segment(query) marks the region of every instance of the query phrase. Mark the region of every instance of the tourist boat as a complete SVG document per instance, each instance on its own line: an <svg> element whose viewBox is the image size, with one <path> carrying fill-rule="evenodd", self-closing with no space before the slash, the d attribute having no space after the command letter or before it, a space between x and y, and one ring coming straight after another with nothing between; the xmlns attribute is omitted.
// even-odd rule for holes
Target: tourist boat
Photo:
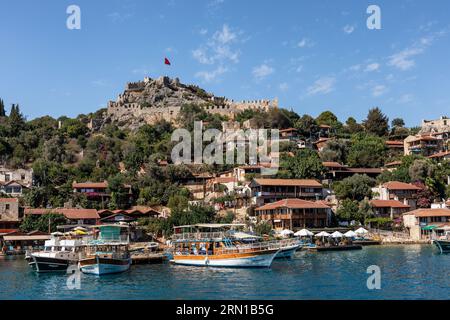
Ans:
<svg viewBox="0 0 450 320"><path fill-rule="evenodd" d="M35 252L30 252L25 256L31 268L38 273L47 272L65 272L70 265L76 265L84 251L85 245L82 239L75 239L71 240L67 239L60 239L56 237L46 241L45 240L44 250Z"/></svg>
<svg viewBox="0 0 450 320"><path fill-rule="evenodd" d="M117 225L103 225L92 227L99 229L99 237L87 244L86 257L80 260L78 264L79 267L82 272L87 274L102 275L125 272L131 267L131 258L129 250L129 239L128 226L119 224ZM121 232L125 229L125 233Z"/></svg>
<svg viewBox="0 0 450 320"><path fill-rule="evenodd" d="M284 240L279 240L268 242L266 242L266 245L279 250L278 254L275 257L275 259L291 259L297 250L302 247L302 242L298 239L282 239ZM257 236L252 235L244 232L230 232L230 239L236 246L242 247L242 243L253 243L260 242L262 238Z"/></svg>
<svg viewBox="0 0 450 320"><path fill-rule="evenodd" d="M223 229L244 226L240 224L198 224L193 225L174 227L175 233L172 238L174 248L171 262L181 265L199 266L220 267L270 267L277 254L280 252L280 248L268 242L260 242L245 244L240 244L234 243ZM202 232L202 229L209 229L209 232ZM183 231L190 228L188 232Z"/></svg>
<svg viewBox="0 0 450 320"><path fill-rule="evenodd" d="M445 229L443 235L438 237L435 232L433 236L432 243L439 249L440 253L450 253L450 230L446 229ZM437 231L435 230L433 230L433 232Z"/></svg>

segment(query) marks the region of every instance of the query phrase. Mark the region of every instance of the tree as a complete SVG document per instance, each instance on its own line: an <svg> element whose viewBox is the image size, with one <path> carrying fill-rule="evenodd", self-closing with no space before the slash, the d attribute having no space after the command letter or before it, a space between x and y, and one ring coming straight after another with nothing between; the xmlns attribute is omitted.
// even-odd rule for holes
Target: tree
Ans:
<svg viewBox="0 0 450 320"><path fill-rule="evenodd" d="M340 204L336 212L337 217L339 221L344 221L349 222L353 220L359 220L358 209L359 211L358 201L349 199L344 199Z"/></svg>
<svg viewBox="0 0 450 320"><path fill-rule="evenodd" d="M13 104L8 118L8 122L10 130L10 135L13 136L18 136L25 127L26 125L25 120L21 112L20 113L20 108L18 104Z"/></svg>
<svg viewBox="0 0 450 320"><path fill-rule="evenodd" d="M418 159L413 162L409 168L409 175L411 179L412 182L418 181L423 182L425 182L427 178L432 176L435 170L435 166L434 165L430 160L426 159Z"/></svg>
<svg viewBox="0 0 450 320"><path fill-rule="evenodd" d="M394 127L404 127L405 125L405 123L403 119L399 118L394 118L391 123L391 126Z"/></svg>
<svg viewBox="0 0 450 320"><path fill-rule="evenodd" d="M314 178L318 179L322 177L325 171L325 169L319 157L316 152L309 149L302 149L295 153L294 157L287 157L283 158L280 165L281 169L280 176L284 178L297 179L305 179Z"/></svg>
<svg viewBox="0 0 450 320"><path fill-rule="evenodd" d="M352 167L361 167L378 168L382 166L386 157L387 152L387 148L385 144L384 140L376 136L363 134L358 134L353 136L351 145L348 156L348 164Z"/></svg>
<svg viewBox="0 0 450 320"><path fill-rule="evenodd" d="M347 199L360 201L366 198L370 198L372 195L372 188L375 184L375 180L365 175L356 174L347 178L346 178L339 182L335 182L333 186L336 196L340 199Z"/></svg>
<svg viewBox="0 0 450 320"><path fill-rule="evenodd" d="M337 126L341 125L338 120L337 116L333 113L330 111L323 111L316 119L316 123L319 125L327 125L336 128L336 126Z"/></svg>
<svg viewBox="0 0 450 320"><path fill-rule="evenodd" d="M266 235L270 235L270 234L272 231L272 226L268 221L262 220L264 221L260 221L255 227L255 233L260 236Z"/></svg>
<svg viewBox="0 0 450 320"><path fill-rule="evenodd" d="M4 103L2 99L0 99L0 117L5 117L6 115L6 113Z"/></svg>
<svg viewBox="0 0 450 320"><path fill-rule="evenodd" d="M324 147L320 153L320 156L323 161L333 161L341 163L346 163L349 150L349 143L345 140L339 139L334 140L329 140Z"/></svg>
<svg viewBox="0 0 450 320"><path fill-rule="evenodd" d="M298 129L300 134L307 138L311 137L317 133L319 128L317 123L314 118L310 116L305 114L299 119L298 119L294 125L296 129Z"/></svg>
<svg viewBox="0 0 450 320"><path fill-rule="evenodd" d="M23 220L19 228L23 232L30 232L35 230L43 232L53 232L57 231L57 226L65 224L67 220L64 215L53 213L48 213L41 215L26 215Z"/></svg>
<svg viewBox="0 0 450 320"><path fill-rule="evenodd" d="M346 132L347 132L350 134L355 134L364 131L364 127L356 121L353 117L349 117L347 120L344 128Z"/></svg>
<svg viewBox="0 0 450 320"><path fill-rule="evenodd" d="M388 122L389 120L387 116L383 114L381 110L378 107L370 109L366 120L363 122L366 132L375 135L382 137L383 136L387 136L389 127Z"/></svg>

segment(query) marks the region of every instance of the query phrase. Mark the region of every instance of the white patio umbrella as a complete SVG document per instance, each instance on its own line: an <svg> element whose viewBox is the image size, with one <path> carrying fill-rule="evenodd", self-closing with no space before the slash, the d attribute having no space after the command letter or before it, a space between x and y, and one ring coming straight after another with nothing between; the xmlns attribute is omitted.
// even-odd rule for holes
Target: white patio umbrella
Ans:
<svg viewBox="0 0 450 320"><path fill-rule="evenodd" d="M54 232L50 234L53 236L60 236L65 235L61 232Z"/></svg>
<svg viewBox="0 0 450 320"><path fill-rule="evenodd" d="M287 236L293 234L294 234L294 232L290 230L286 229L283 230L279 233L283 236Z"/></svg>
<svg viewBox="0 0 450 320"><path fill-rule="evenodd" d="M337 238L342 238L343 236L343 234L338 231L336 231L330 235L332 236L330 237Z"/></svg>
<svg viewBox="0 0 450 320"><path fill-rule="evenodd" d="M75 228L74 227L73 231L86 231L84 232L88 231L86 228L79 226Z"/></svg>
<svg viewBox="0 0 450 320"><path fill-rule="evenodd" d="M361 227L362 228L357 229L355 232L356 234L361 235L367 234L368 232L367 230Z"/></svg>
<svg viewBox="0 0 450 320"><path fill-rule="evenodd" d="M345 237L350 238L356 237L357 235L354 231L350 230L344 234Z"/></svg>
<svg viewBox="0 0 450 320"><path fill-rule="evenodd" d="M331 235L325 231L323 231L315 235L315 237L328 237Z"/></svg>
<svg viewBox="0 0 450 320"><path fill-rule="evenodd" d="M301 229L303 230L298 231L295 233L293 234L296 236L301 236L299 237L306 236L313 236L314 234L310 231L306 229Z"/></svg>

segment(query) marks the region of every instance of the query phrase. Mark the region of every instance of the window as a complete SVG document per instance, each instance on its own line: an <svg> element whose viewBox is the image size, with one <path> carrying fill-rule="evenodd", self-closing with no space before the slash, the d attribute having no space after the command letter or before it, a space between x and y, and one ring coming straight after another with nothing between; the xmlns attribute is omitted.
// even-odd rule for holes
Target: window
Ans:
<svg viewBox="0 0 450 320"><path fill-rule="evenodd" d="M5 181L7 182L11 180L11 174L5 174Z"/></svg>
<svg viewBox="0 0 450 320"><path fill-rule="evenodd" d="M10 204L6 204L5 206L5 210L8 211L10 210Z"/></svg>

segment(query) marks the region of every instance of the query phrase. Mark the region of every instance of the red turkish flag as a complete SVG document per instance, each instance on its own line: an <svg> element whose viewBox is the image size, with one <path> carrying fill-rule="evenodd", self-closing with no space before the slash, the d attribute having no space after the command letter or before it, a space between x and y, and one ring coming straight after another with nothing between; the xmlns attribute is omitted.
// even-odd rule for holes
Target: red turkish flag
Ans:
<svg viewBox="0 0 450 320"><path fill-rule="evenodd" d="M169 61L166 57L164 61L165 65L171 65L170 61Z"/></svg>

